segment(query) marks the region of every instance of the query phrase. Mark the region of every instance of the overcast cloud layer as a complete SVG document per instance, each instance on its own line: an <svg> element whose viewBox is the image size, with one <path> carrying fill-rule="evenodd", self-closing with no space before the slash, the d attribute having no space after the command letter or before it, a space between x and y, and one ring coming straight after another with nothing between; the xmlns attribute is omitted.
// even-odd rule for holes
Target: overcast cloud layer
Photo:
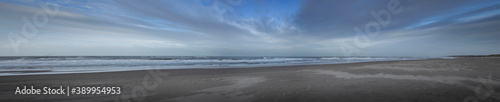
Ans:
<svg viewBox="0 0 500 102"><path fill-rule="evenodd" d="M167 0L163 1L151 0L125 0L109 1L105 0L81 1L61 1L1 0L0 5L0 56L61 56L68 55L77 56L94 55L98 56L107 55L132 55L189 56L332 56L344 56L340 44L345 43L357 48L361 51L352 56L441 56L465 54L494 54L500 52L500 0L398 0L402 11L396 14L391 14L390 23L381 29L377 36L369 37L368 46L360 47L355 45L356 32L352 29L357 26L364 31L365 24L376 20L369 11L387 10L391 0L309 0L305 1L289 0L244 0L240 2L236 0ZM45 12L40 5L59 5L59 12L53 16L49 15L46 25L36 26L38 31L34 36L21 35L25 24L21 18L25 17L33 23L32 17L38 12ZM25 39L17 46L17 51L13 48L12 37L9 33Z"/></svg>

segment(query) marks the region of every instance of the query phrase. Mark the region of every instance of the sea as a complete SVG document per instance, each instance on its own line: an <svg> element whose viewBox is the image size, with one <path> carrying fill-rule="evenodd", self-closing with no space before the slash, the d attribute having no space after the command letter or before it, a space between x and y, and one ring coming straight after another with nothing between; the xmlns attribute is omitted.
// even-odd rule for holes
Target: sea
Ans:
<svg viewBox="0 0 500 102"><path fill-rule="evenodd" d="M353 56L349 57L339 56L302 56L298 57L282 56L15 56L13 57L0 57L0 76L23 75L52 74L79 73L109 72L116 71L144 70L155 69L189 69L193 68L204 69L231 68L247 68L254 67L277 66L310 65L329 64L354 63L362 62L383 61L415 60L429 59L433 57L398 57L376 56Z"/></svg>

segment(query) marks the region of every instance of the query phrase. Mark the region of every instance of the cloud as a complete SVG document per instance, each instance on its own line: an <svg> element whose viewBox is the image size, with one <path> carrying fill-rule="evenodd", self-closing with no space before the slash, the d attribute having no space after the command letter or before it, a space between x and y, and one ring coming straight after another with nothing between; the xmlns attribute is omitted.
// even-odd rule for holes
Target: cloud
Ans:
<svg viewBox="0 0 500 102"><path fill-rule="evenodd" d="M375 20L369 12L374 11L386 10L389 1L359 1L323 0L303 1L294 0L282 1L253 1L231 2L215 0L165 1L54 1L0 1L0 13L9 15L0 15L0 21L6 23L0 25L0 36L4 36L0 43L0 55L43 55L48 52L54 55L165 55L280 55L288 56L303 55L343 55L339 47L339 42L351 42L355 34L353 27L359 27L363 29L366 23ZM403 9L402 13L391 15L390 25L383 27L379 35L371 38L371 45L363 49L362 55L395 55L418 56L437 56L474 53L486 54L497 51L500 51L492 46L500 43L496 39L500 38L498 27L500 23L499 1L458 1L454 0L436 1L412 1L400 0L400 5ZM28 39L29 42L20 44L20 53L13 52L7 34L11 32L19 33L23 24L21 17L31 17L34 13L42 11L37 3L48 3L60 5L60 12L55 17L51 17L47 26L41 27L36 37ZM467 51L468 48L480 48L485 49L480 51ZM419 53L418 49L425 49L429 52ZM453 51L458 49L466 51Z"/></svg>

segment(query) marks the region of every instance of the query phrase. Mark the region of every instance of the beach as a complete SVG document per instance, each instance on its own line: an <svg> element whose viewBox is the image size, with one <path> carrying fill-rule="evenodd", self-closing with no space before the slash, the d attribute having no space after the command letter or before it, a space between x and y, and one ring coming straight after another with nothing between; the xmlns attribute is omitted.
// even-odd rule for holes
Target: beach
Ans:
<svg viewBox="0 0 500 102"><path fill-rule="evenodd" d="M354 63L313 65L276 66L266 67L244 68L200 69L158 69L111 72L64 74L0 76L0 101L121 101L125 102L144 101L191 102L250 102L254 101L263 102L321 102L326 101L349 102L431 102L472 102L476 100L480 102L495 102L500 101L500 62L500 58L459 58L455 59L438 59L395 61L386 61ZM25 95L15 94L16 88L25 86L48 87L68 86L73 87L121 87L121 94L56 95Z"/></svg>

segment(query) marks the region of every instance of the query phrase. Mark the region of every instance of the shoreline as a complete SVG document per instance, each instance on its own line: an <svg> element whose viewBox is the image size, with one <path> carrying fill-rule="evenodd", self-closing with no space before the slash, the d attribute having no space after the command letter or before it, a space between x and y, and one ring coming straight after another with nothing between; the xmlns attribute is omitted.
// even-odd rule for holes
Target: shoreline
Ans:
<svg viewBox="0 0 500 102"><path fill-rule="evenodd" d="M135 101L139 100L146 101L167 101L174 102L197 101L271 101L288 102L311 101L343 101L348 102L369 101L463 101L467 97L476 95L475 91L468 88L468 86L474 87L481 84L478 76L482 77L491 75L492 83L486 84L496 90L500 90L500 69L499 58L459 58L457 59L437 59L369 62L337 64L288 66L244 68L208 69L168 69L110 72L65 74L41 75L0 76L0 91L2 101ZM34 88L68 86L74 87L81 86L85 87L112 86L121 87L123 93L119 95L72 95L68 96L54 95L14 95L15 87L34 86ZM492 96L483 101L499 101L500 97Z"/></svg>
<svg viewBox="0 0 500 102"><path fill-rule="evenodd" d="M3 73L9 73L14 75L0 75L1 76L0 77L13 76L23 76L44 75L50 75L71 74L80 74L99 73L103 73L122 72L137 71L158 70L184 70L182 69L191 70L198 70L205 69L209 70L220 69L236 69L257 68L262 68L283 67L300 67L300 66L304 67L311 66L332 65L351 64L366 63L387 62L411 61L428 60L437 60L441 59L445 60L442 58L428 58L430 59L426 59L406 60L400 60L380 61L376 61L356 62L339 63L327 64L305 64L285 65L271 65L251 66L238 66L224 67L220 68L214 67L200 68L202 67L184 68L171 68L173 69L161 68L141 69L120 70L113 71L97 70L89 70L81 72L77 72L69 71L65 73L63 70L62 73L38 73L41 72L57 72L59 71L45 70L37 70L17 71L0 71L0 74ZM14 74L9 72L26 73L34 73L32 74Z"/></svg>

